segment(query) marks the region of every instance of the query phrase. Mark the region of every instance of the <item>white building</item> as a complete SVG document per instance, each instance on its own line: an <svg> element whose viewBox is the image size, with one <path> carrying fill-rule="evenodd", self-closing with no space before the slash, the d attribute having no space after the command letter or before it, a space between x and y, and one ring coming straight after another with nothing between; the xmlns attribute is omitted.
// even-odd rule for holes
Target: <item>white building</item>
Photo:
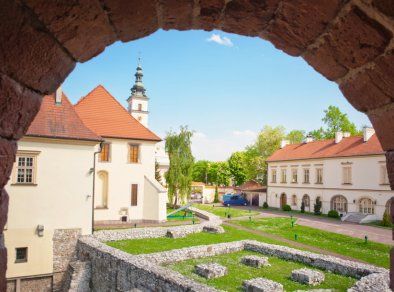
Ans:
<svg viewBox="0 0 394 292"><path fill-rule="evenodd" d="M290 205L292 209L299 210L303 200L307 211L312 211L318 196L322 202L322 212L326 213L330 210L337 210L346 219L350 221L365 222L381 219L388 206L388 202L394 193L390 188L387 174L385 154L372 128L365 128L363 137L351 137L346 133L337 133L335 139L319 141L312 141L308 138L304 143L288 145L284 140L281 148L268 158L268 206L281 208L286 204Z"/></svg>
<svg viewBox="0 0 394 292"><path fill-rule="evenodd" d="M65 95L58 90L57 95L45 96L42 101L40 110L28 130L26 135L18 142L18 150L10 181L5 188L10 196L8 219L5 231L5 245L8 251L7 291L51 291L62 285L69 261L72 257L76 241L79 235L91 234L92 228L92 188L93 176L91 170L93 166L93 153L97 150L101 137L91 131L83 124Z"/></svg>
<svg viewBox="0 0 394 292"><path fill-rule="evenodd" d="M101 152L97 155L95 193L95 223L110 223L118 221L136 222L145 221L161 222L166 220L166 205L167 195L166 191L155 179L155 145L162 140L147 128L136 120L101 84L83 98L75 105L75 109L83 122L87 127L104 139Z"/></svg>
<svg viewBox="0 0 394 292"><path fill-rule="evenodd" d="M158 165L158 170L160 174L161 180L162 185L166 186L165 173L168 171L170 162L169 157L165 150L165 142L163 141L156 144L155 155L155 159Z"/></svg>

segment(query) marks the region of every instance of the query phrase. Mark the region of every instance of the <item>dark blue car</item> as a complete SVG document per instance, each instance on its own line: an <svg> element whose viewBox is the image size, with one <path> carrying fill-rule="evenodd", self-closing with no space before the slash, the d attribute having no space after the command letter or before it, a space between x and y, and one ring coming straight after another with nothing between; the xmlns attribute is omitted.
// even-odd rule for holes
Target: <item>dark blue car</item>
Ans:
<svg viewBox="0 0 394 292"><path fill-rule="evenodd" d="M223 203L223 205L227 206L234 205L241 205L245 206L248 205L248 202L242 195L236 194L229 197L225 197Z"/></svg>

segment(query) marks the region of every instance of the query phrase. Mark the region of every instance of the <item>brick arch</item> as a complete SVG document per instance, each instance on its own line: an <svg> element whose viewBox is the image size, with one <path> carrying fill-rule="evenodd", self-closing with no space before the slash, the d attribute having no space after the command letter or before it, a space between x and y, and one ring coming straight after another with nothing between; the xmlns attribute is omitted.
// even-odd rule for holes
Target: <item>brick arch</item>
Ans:
<svg viewBox="0 0 394 292"><path fill-rule="evenodd" d="M77 62L84 62L103 51L105 47L118 40L125 42L134 40L148 35L160 28L181 30L196 29L212 30L216 29L248 36L260 37L271 42L279 49L293 56L301 56L317 71L330 80L337 83L345 96L354 107L368 115L387 154L387 165L392 188L394 188L394 89L394 40L394 5L392 0L181 0L63 0L57 1L35 0L1 0L0 25L0 190L4 187L10 174L16 150L16 141L23 135L38 109L42 95L53 92L72 70ZM4 229L8 205L8 195L2 190L0 200L0 230ZM0 263L5 260L5 249L0 246ZM4 265L0 265L0 279L4 279Z"/></svg>

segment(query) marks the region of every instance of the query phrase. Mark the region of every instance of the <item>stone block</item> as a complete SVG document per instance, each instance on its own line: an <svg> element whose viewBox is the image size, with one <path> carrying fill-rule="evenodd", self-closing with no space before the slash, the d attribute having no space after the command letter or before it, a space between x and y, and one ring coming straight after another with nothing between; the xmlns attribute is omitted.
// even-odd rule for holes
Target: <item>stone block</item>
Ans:
<svg viewBox="0 0 394 292"><path fill-rule="evenodd" d="M0 189L1 189L5 186L9 179L12 171L13 164L15 160L15 155L17 150L17 146L16 141L3 139L0 136Z"/></svg>
<svg viewBox="0 0 394 292"><path fill-rule="evenodd" d="M4 236L1 230L0 235L0 280L0 291L6 291L7 283L6 279L7 261L7 250L5 246L4 245Z"/></svg>
<svg viewBox="0 0 394 292"><path fill-rule="evenodd" d="M303 268L301 269L293 270L291 276L292 280L303 284L306 284L314 286L318 285L324 281L325 277L324 273L320 272L320 271L308 269L307 268Z"/></svg>
<svg viewBox="0 0 394 292"><path fill-rule="evenodd" d="M225 232L222 226L211 225L207 225L203 227L203 231L209 233L211 233L220 234Z"/></svg>
<svg viewBox="0 0 394 292"><path fill-rule="evenodd" d="M195 28L197 29L212 30L216 28L220 25L220 19L223 10L225 6L225 0L199 0L199 11L198 15L196 19Z"/></svg>
<svg viewBox="0 0 394 292"><path fill-rule="evenodd" d="M20 139L26 132L30 123L34 118L40 107L41 101L41 96L38 94L22 86L10 78L0 73L0 137L11 139Z"/></svg>
<svg viewBox="0 0 394 292"><path fill-rule="evenodd" d="M167 230L166 237L173 238L182 238L186 236L186 233L181 230Z"/></svg>
<svg viewBox="0 0 394 292"><path fill-rule="evenodd" d="M336 16L343 5L343 1L339 0L317 0L313 1L305 0L286 0L282 2L277 11L274 19L267 28L263 35L266 39L270 41L278 48L293 56L299 56L306 48L310 44L320 35L323 33L327 26Z"/></svg>
<svg viewBox="0 0 394 292"><path fill-rule="evenodd" d="M116 35L112 27L106 14L97 0L86 0L82 1L78 0L60 1L34 0L25 0L25 3L37 14L39 18L63 45L73 56L78 61L83 62L88 60L103 51L105 47L112 43L116 40Z"/></svg>
<svg viewBox="0 0 394 292"><path fill-rule="evenodd" d="M247 0L234 0L229 2L228 2L225 8L223 19L224 20L222 28L223 31L245 35L252 36L258 36L268 24L268 22L272 19L280 1L276 0L259 1L255 0L251 1Z"/></svg>
<svg viewBox="0 0 394 292"><path fill-rule="evenodd" d="M388 176L390 183L391 189L394 190L394 150L392 151L387 151L386 154L386 164L387 168ZM392 210L391 214L392 218L392 222L394 223L394 203L392 203ZM393 239L394 241L394 236ZM394 232L394 229L393 230Z"/></svg>
<svg viewBox="0 0 394 292"><path fill-rule="evenodd" d="M58 86L62 83L65 78L73 69L75 65L75 61L48 31L44 25L36 19L35 15L20 3L20 1L2 1L0 12L1 25L0 26L0 57L1 71L19 82L44 94L54 92Z"/></svg>
<svg viewBox="0 0 394 292"><path fill-rule="evenodd" d="M283 285L277 282L268 279L262 278L255 278L253 279L244 281L243 284L244 290L248 292L280 292L284 291L283 289Z"/></svg>
<svg viewBox="0 0 394 292"><path fill-rule="evenodd" d="M372 0L372 5L380 12L392 18L394 18L394 1L390 0Z"/></svg>
<svg viewBox="0 0 394 292"><path fill-rule="evenodd" d="M195 273L205 278L209 279L221 277L227 274L227 268L219 264L215 263L210 263L206 264L200 264L195 266Z"/></svg>
<svg viewBox="0 0 394 292"><path fill-rule="evenodd" d="M364 112L373 109L386 105L393 101L394 101L394 78L391 77L394 76L394 51L393 49L384 55L379 57L375 60L375 64L372 68L368 68L359 73L340 84L340 88L342 92L353 106L357 109Z"/></svg>
<svg viewBox="0 0 394 292"><path fill-rule="evenodd" d="M2 233L7 222L8 218L8 214L9 198L7 191L5 189L1 189L3 190L0 190L0 234Z"/></svg>
<svg viewBox="0 0 394 292"><path fill-rule="evenodd" d="M184 30L190 29L192 25L193 17L193 8L194 0L158 0L158 5L160 5L162 26L163 29L167 30L171 29Z"/></svg>
<svg viewBox="0 0 394 292"><path fill-rule="evenodd" d="M319 46L307 51L304 55L305 60L320 73L330 80L335 80L345 75L348 69L353 69L373 60L384 52L392 37L392 33L376 21L370 18L362 11L358 7L353 7L350 11L335 24L325 36Z"/></svg>
<svg viewBox="0 0 394 292"><path fill-rule="evenodd" d="M394 133L393 129L394 121L394 102L389 105L379 109L366 112L375 130L381 144L384 150L389 151L394 150Z"/></svg>
<svg viewBox="0 0 394 292"><path fill-rule="evenodd" d="M242 264L256 268L259 268L265 266L271 266L269 263L268 258L266 257L257 256L253 255L249 255L241 258L241 262Z"/></svg>
<svg viewBox="0 0 394 292"><path fill-rule="evenodd" d="M146 0L142 1L138 0L101 0L102 3L114 27L119 38L124 42L133 40L150 35L158 29L158 20L156 6L156 1L152 0Z"/></svg>

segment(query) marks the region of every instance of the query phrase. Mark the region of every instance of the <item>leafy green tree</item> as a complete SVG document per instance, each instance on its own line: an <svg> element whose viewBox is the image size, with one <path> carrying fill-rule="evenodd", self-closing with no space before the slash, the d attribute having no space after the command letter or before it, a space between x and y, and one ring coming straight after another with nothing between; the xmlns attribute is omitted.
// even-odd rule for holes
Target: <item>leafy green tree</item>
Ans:
<svg viewBox="0 0 394 292"><path fill-rule="evenodd" d="M321 201L319 197L316 198L316 203L314 205L314 214L317 215L321 215L322 202Z"/></svg>
<svg viewBox="0 0 394 292"><path fill-rule="evenodd" d="M300 143L304 140L305 136L305 131L301 130L292 130L287 134L286 138L291 144L295 144Z"/></svg>
<svg viewBox="0 0 394 292"><path fill-rule="evenodd" d="M219 197L218 186L216 186L215 189L214 203L219 203Z"/></svg>
<svg viewBox="0 0 394 292"><path fill-rule="evenodd" d="M155 178L161 185L162 183L162 177L160 173L159 166L159 162L158 164L157 160L155 160Z"/></svg>
<svg viewBox="0 0 394 292"><path fill-rule="evenodd" d="M335 137L335 133L339 131L345 132L349 132L352 136L360 134L357 130L356 125L349 120L347 114L341 112L339 108L331 105L328 109L324 111L325 115L322 120L326 126L324 133L325 139L330 139Z"/></svg>
<svg viewBox="0 0 394 292"><path fill-rule="evenodd" d="M191 139L193 134L186 126L182 126L179 133L169 132L166 137L166 142L165 147L168 154L170 162L168 171L166 173L166 179L168 191L169 201L175 208L180 203L184 202L191 192L192 174L194 159L191 149Z"/></svg>
<svg viewBox="0 0 394 292"><path fill-rule="evenodd" d="M235 185L239 186L245 182L247 177L246 174L246 170L244 164L244 153L242 152L234 152L230 157L228 160L229 169Z"/></svg>
<svg viewBox="0 0 394 292"><path fill-rule="evenodd" d="M193 181L200 182L206 182L208 174L209 161L205 160L200 160L196 162L193 164L192 177Z"/></svg>
<svg viewBox="0 0 394 292"><path fill-rule="evenodd" d="M224 185L228 185L230 184L231 174L229 166L227 162L210 162L210 166L208 172L208 179L209 183L217 186Z"/></svg>
<svg viewBox="0 0 394 292"><path fill-rule="evenodd" d="M321 140L325 139L325 135L324 130L321 126L320 128L309 132L308 135L309 135L315 140Z"/></svg>

